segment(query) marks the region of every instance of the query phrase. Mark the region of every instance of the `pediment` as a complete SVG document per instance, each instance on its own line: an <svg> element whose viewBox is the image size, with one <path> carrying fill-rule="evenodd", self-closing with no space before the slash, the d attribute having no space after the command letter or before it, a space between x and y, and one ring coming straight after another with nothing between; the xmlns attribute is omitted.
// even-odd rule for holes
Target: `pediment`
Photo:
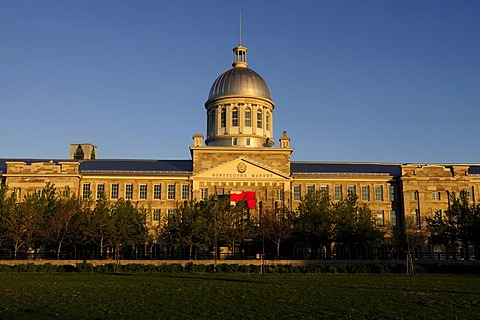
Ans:
<svg viewBox="0 0 480 320"><path fill-rule="evenodd" d="M195 175L193 178L199 178L221 180L269 180L290 179L289 177L282 173L256 162L243 158L239 158L208 169Z"/></svg>

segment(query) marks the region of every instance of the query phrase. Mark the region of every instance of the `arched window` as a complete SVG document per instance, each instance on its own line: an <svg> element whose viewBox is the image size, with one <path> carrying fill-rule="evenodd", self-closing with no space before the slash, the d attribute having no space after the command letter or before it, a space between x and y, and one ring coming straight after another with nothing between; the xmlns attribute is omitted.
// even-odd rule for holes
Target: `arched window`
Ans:
<svg viewBox="0 0 480 320"><path fill-rule="evenodd" d="M257 114L257 128L262 128L262 120L263 114L261 109L258 109Z"/></svg>
<svg viewBox="0 0 480 320"><path fill-rule="evenodd" d="M265 120L266 124L266 130L270 130L270 116L268 111L266 114L266 122Z"/></svg>
<svg viewBox="0 0 480 320"><path fill-rule="evenodd" d="M74 157L72 157L76 160L83 160L84 158L84 152L81 146L82 145L78 145L78 146L74 154Z"/></svg>
<svg viewBox="0 0 480 320"><path fill-rule="evenodd" d="M234 107L232 111L232 126L234 127L238 127L238 108L236 107Z"/></svg>
<svg viewBox="0 0 480 320"><path fill-rule="evenodd" d="M225 108L221 108L221 127L224 128L226 127L226 113Z"/></svg>
<svg viewBox="0 0 480 320"><path fill-rule="evenodd" d="M247 127L251 127L251 110L248 106L245 110L245 126Z"/></svg>

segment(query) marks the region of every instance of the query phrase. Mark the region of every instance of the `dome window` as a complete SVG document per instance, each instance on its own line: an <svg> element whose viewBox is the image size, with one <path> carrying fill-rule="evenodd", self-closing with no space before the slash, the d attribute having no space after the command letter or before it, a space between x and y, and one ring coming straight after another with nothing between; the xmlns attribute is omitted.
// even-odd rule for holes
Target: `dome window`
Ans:
<svg viewBox="0 0 480 320"><path fill-rule="evenodd" d="M232 114L232 126L234 127L238 127L238 109L236 106L234 109L233 107Z"/></svg>
<svg viewBox="0 0 480 320"><path fill-rule="evenodd" d="M262 127L262 120L263 114L261 109L260 108L257 112L257 128L261 129Z"/></svg>
<svg viewBox="0 0 480 320"><path fill-rule="evenodd" d="M245 110L245 126L247 127L251 127L251 110L248 106Z"/></svg>
<svg viewBox="0 0 480 320"><path fill-rule="evenodd" d="M226 127L226 113L225 108L222 108L220 112L221 112L221 127L224 128Z"/></svg>

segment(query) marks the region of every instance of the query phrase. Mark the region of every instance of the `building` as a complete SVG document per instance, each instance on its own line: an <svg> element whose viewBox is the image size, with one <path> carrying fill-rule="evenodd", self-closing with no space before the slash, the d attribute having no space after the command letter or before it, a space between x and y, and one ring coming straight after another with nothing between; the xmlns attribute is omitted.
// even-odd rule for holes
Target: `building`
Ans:
<svg viewBox="0 0 480 320"><path fill-rule="evenodd" d="M58 189L66 188L84 197L98 198L103 195L114 201L121 198L132 200L152 210L148 223L158 224L162 217L172 212L180 201L191 199L204 199L216 193L220 195L242 192L254 192L257 206L261 202L263 206L272 206L281 202L294 209L307 193L320 191L328 193L333 201L341 200L351 193L356 194L360 202L368 204L374 214L378 225L390 230L400 227L407 217L411 217L419 229L425 229L425 218L432 216L435 211L447 209L449 192L458 192L465 189L470 192L470 200L475 202L480 196L480 164L432 164L303 162L291 161L291 155L294 150L285 131L275 147L273 133L275 106L268 85L260 75L247 66L247 48L239 45L233 49L233 67L223 73L214 81L205 105L207 122L206 135L198 134L193 135L193 143L190 147L191 160L117 160L97 159L97 147L90 144L72 144L70 148L70 158L65 160L35 159L0 159L0 180L20 195L41 190L47 182L53 182Z"/></svg>

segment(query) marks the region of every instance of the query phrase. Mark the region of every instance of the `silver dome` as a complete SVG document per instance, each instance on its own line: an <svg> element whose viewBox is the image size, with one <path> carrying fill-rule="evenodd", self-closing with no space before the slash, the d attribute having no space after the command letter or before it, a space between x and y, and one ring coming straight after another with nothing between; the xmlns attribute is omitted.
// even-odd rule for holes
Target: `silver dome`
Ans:
<svg viewBox="0 0 480 320"><path fill-rule="evenodd" d="M234 67L221 74L214 82L210 90L208 100L216 99L221 97L232 96L244 96L260 98L272 100L270 91L266 82L258 73L247 67Z"/></svg>

